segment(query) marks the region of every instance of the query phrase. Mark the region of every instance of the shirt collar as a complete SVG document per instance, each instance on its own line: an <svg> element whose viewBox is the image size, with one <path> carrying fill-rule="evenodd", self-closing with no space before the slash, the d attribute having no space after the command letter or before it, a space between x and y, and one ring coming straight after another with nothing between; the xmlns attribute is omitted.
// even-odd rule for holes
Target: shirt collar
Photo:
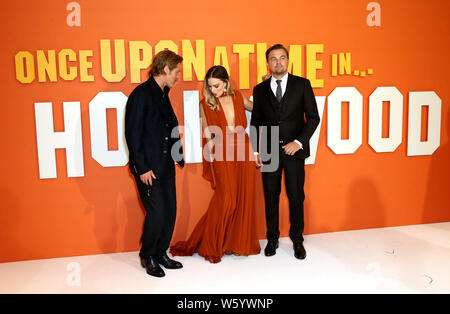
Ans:
<svg viewBox="0 0 450 314"><path fill-rule="evenodd" d="M287 82L289 73L286 73L281 79L282 83L281 81L281 84L286 84ZM276 80L278 80L272 76L271 79L271 83L276 84Z"/></svg>

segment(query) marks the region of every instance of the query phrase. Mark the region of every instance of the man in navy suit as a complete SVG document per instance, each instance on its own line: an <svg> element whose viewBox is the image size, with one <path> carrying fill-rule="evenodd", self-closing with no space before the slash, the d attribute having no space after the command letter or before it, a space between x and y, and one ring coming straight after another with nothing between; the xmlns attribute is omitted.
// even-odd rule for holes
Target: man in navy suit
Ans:
<svg viewBox="0 0 450 314"><path fill-rule="evenodd" d="M141 201L145 209L146 213L141 241L142 245L140 252L141 265L145 268L148 274L157 277L162 277L166 275L160 265L170 269L182 268L182 264L169 258L166 253L170 243L174 229L176 214L175 161L182 167L184 166L183 154L178 129L178 120L174 113L168 94L170 89L176 83L181 67L182 57L169 50L164 50L154 56L149 74L149 79L135 88L128 98L125 119L125 133L129 154L129 167L134 176Z"/></svg>
<svg viewBox="0 0 450 314"><path fill-rule="evenodd" d="M303 211L305 171L304 167L305 159L310 155L309 141L320 121L314 94L309 80L288 73L289 55L287 49L280 43L269 48L266 52L267 64L272 74L270 78L255 86L253 92L253 109L251 119L251 137L255 153L257 154L257 167L262 166L262 173L265 201L267 233L268 244L265 249L265 255L270 256L274 255L278 246L279 230L279 197L281 189L282 172L284 168L286 192L289 201L290 221L290 228L289 235L294 245L294 254L297 259L305 259L306 251L303 245L304 220ZM277 154L279 165L275 171L268 171L267 163L263 164L267 152L269 157ZM267 133L262 139L260 148L259 126L264 126ZM278 128L279 138L273 146L273 139L276 135L271 128Z"/></svg>

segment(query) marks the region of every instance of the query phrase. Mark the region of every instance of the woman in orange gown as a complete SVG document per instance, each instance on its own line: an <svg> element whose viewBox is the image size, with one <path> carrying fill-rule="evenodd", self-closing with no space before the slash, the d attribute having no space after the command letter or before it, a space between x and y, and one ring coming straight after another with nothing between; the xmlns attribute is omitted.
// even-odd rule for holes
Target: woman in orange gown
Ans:
<svg viewBox="0 0 450 314"><path fill-rule="evenodd" d="M207 211L197 224L188 240L177 243L170 248L171 254L175 256L189 256L197 253L212 263L219 263L223 254L248 255L259 254L260 250L256 227L255 188L256 171L254 154L248 137L245 131L247 124L245 109L252 110L253 104L238 91L232 91L227 70L221 66L214 66L206 73L203 93L205 98L200 102L200 111L203 133L203 175L212 185L214 192ZM209 159L212 154L213 160Z"/></svg>

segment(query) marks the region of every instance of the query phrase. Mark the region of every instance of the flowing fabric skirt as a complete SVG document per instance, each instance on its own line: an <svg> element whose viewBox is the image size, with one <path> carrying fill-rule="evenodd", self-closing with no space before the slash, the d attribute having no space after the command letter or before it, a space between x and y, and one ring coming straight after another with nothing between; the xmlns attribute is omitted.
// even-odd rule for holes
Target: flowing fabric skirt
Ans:
<svg viewBox="0 0 450 314"><path fill-rule="evenodd" d="M179 242L169 248L173 256L189 256L197 253L212 263L219 263L223 254L247 255L260 254L260 245L257 237L255 204L255 178L256 174L254 161L213 161L212 170L216 180L215 191L206 212L197 224L188 240Z"/></svg>

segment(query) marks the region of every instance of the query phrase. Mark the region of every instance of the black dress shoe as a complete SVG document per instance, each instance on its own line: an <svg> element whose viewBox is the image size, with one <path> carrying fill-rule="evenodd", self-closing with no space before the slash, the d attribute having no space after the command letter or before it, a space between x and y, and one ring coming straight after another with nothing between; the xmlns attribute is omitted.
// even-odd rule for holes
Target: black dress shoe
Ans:
<svg viewBox="0 0 450 314"><path fill-rule="evenodd" d="M157 262L163 266L168 269L179 269L183 267L181 263L176 261L169 258L167 254L163 254L162 256L156 256L155 258Z"/></svg>
<svg viewBox="0 0 450 314"><path fill-rule="evenodd" d="M294 255L297 259L301 259L302 260L306 258L306 251L304 247L302 242L298 242L294 243Z"/></svg>
<svg viewBox="0 0 450 314"><path fill-rule="evenodd" d="M272 256L276 254L276 250L278 247L278 239L274 240L268 240L268 242L264 251L266 257L267 256Z"/></svg>
<svg viewBox="0 0 450 314"><path fill-rule="evenodd" d="M141 257L141 266L146 269L147 274L148 274L155 277L164 277L165 275L164 271L163 270L155 259L155 258L151 256L147 258Z"/></svg>

